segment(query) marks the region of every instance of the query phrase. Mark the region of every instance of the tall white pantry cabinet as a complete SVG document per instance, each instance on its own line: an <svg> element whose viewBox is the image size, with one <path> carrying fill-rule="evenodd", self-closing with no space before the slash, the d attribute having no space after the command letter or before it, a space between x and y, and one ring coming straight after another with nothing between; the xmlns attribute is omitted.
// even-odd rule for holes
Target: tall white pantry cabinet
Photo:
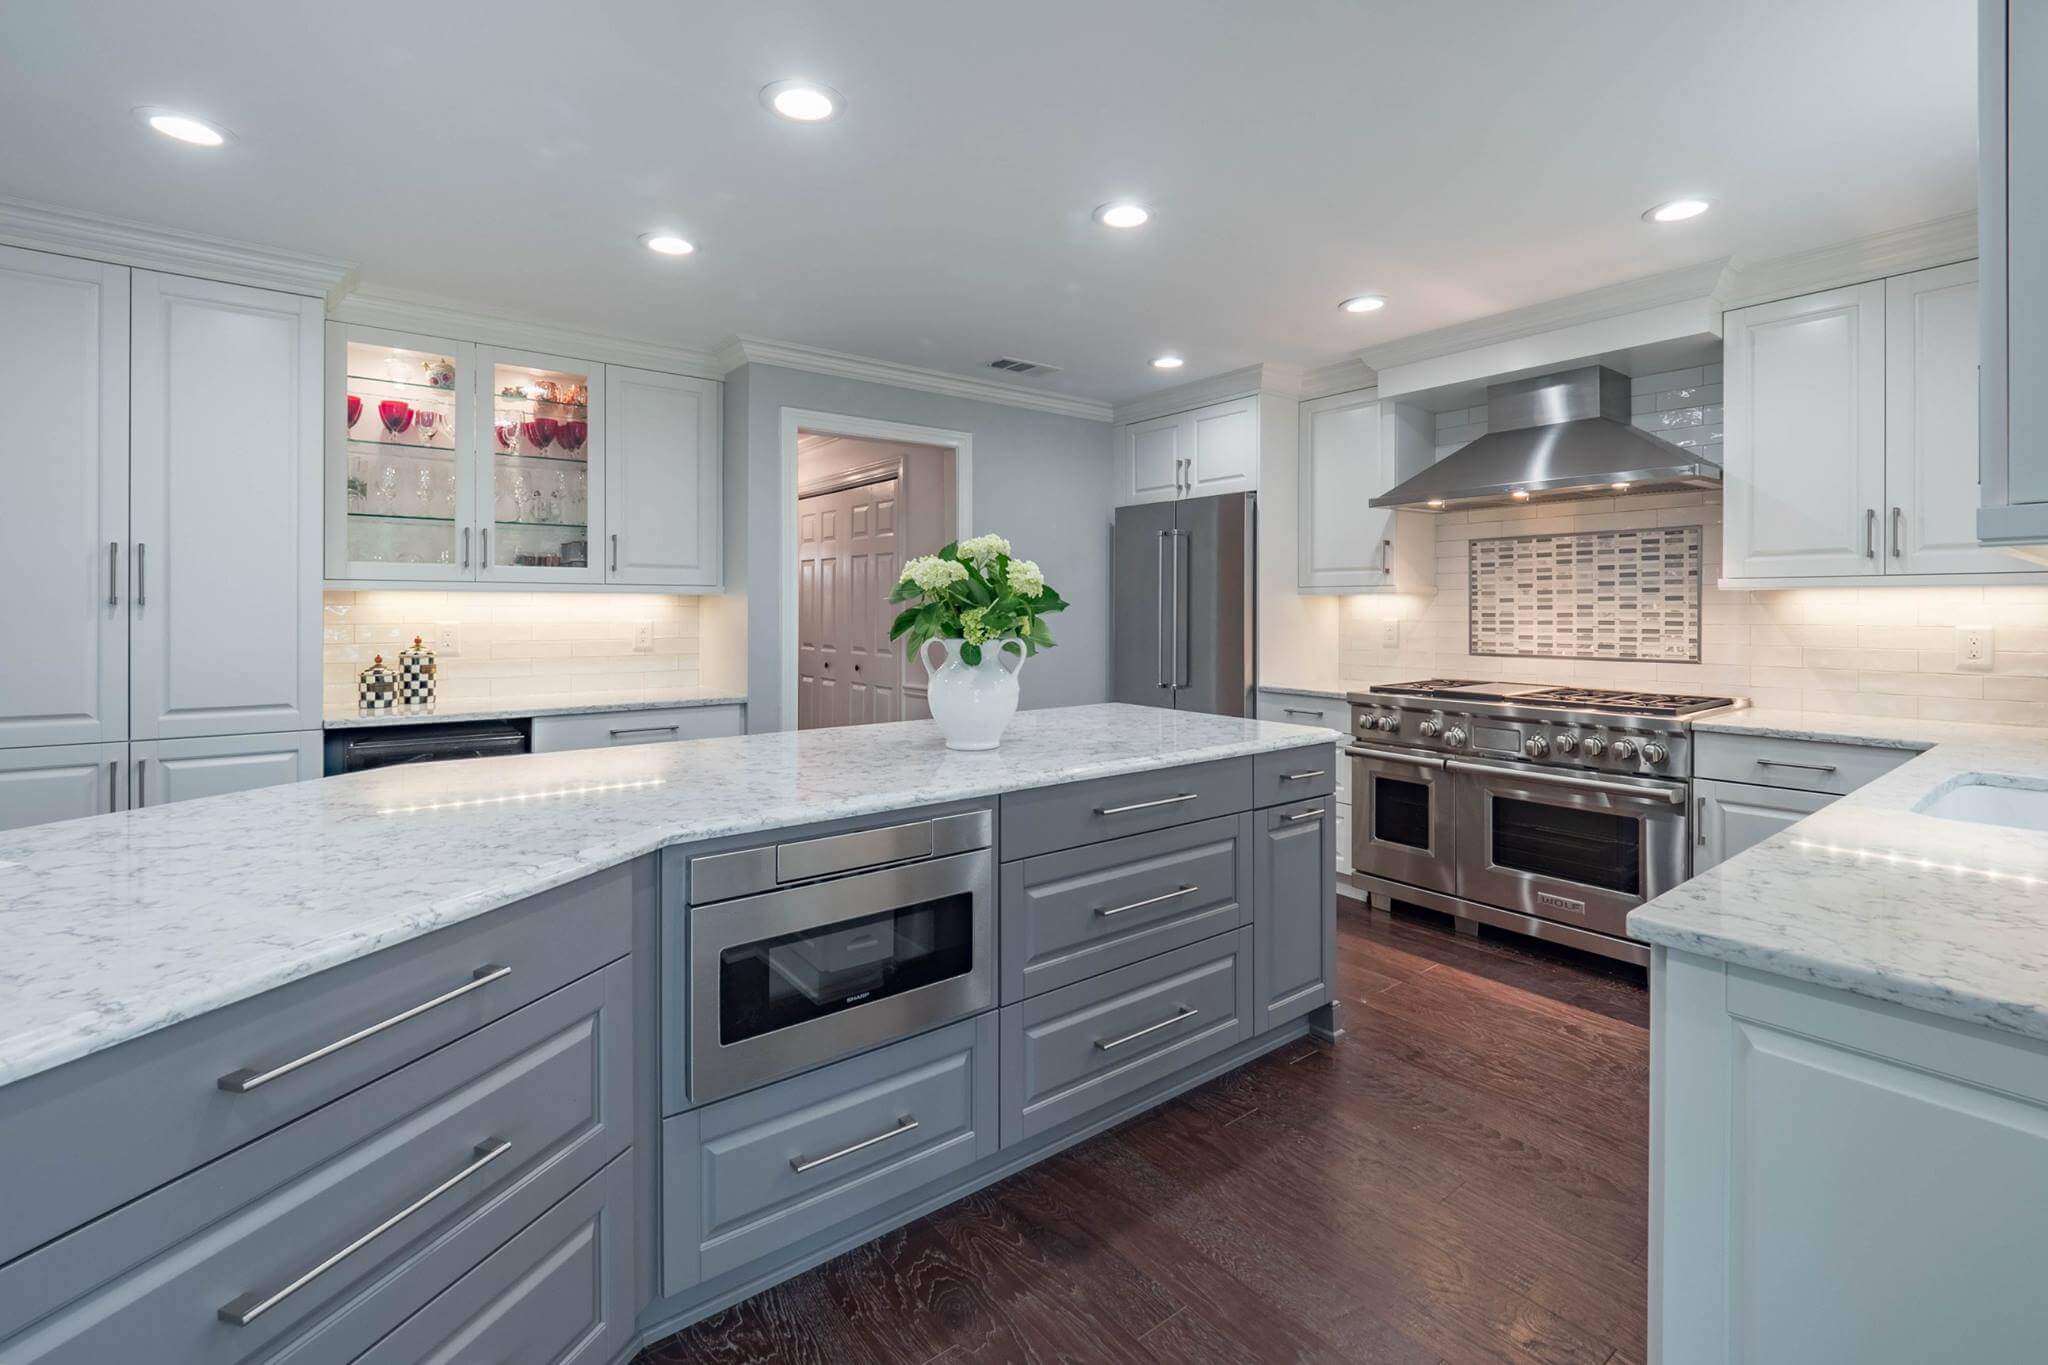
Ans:
<svg viewBox="0 0 2048 1365"><path fill-rule="evenodd" d="M318 776L320 761L320 486L321 303L317 299L0 246L0 372L21 401L0 446L0 788L0 829Z"/></svg>

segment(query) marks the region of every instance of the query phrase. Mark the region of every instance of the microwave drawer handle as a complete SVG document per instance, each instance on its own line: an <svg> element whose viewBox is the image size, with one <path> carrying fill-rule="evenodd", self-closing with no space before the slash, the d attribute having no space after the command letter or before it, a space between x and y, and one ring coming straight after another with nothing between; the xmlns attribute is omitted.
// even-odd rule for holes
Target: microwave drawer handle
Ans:
<svg viewBox="0 0 2048 1365"><path fill-rule="evenodd" d="M1115 907L1098 908L1095 912L1098 917L1109 917L1174 900L1193 893L1199 889L1197 885L1184 885L1175 890Z"/></svg>
<svg viewBox="0 0 2048 1365"><path fill-rule="evenodd" d="M1549 771L1531 772L1519 769L1453 759L1445 764L1451 771L1480 775L1513 777L1538 785L1546 785L1601 792L1644 800L1657 800L1682 806L1687 800L1685 789L1633 785Z"/></svg>
<svg viewBox="0 0 2048 1365"><path fill-rule="evenodd" d="M1112 807L1096 808L1095 814L1099 816L1110 816L1175 805L1198 799L1199 793L1184 793L1160 799Z"/></svg>
<svg viewBox="0 0 2048 1365"><path fill-rule="evenodd" d="M680 728L679 722L661 725L609 729L609 735L613 738L617 738L649 734L678 733Z"/></svg>
<svg viewBox="0 0 2048 1365"><path fill-rule="evenodd" d="M314 1062L453 1001L509 975L511 966L493 964L477 968L469 981L442 994L419 1003L390 1017L327 1044L293 1060L263 1071L247 1068L228 1073L217 1080L218 1089L234 1093L246 1093Z"/></svg>
<svg viewBox="0 0 2048 1365"><path fill-rule="evenodd" d="M218 1319L236 1326L245 1326L474 1175L509 1151L512 1143L502 1138L491 1138L477 1145L466 1165L407 1205L334 1252L281 1288L266 1295L247 1292L218 1309Z"/></svg>
<svg viewBox="0 0 2048 1365"><path fill-rule="evenodd" d="M1094 1044L1097 1049L1106 1052L1199 1015L1200 1010L1182 1007L1179 1012L1169 1018L1113 1040L1099 1040Z"/></svg>
<svg viewBox="0 0 2048 1365"><path fill-rule="evenodd" d="M894 1128L826 1155L814 1158L792 1157L790 1163L793 1171L800 1174L915 1130L920 1126L918 1120L908 1115L902 1117Z"/></svg>
<svg viewBox="0 0 2048 1365"><path fill-rule="evenodd" d="M1767 759L1758 759L1754 761L1757 766L1769 768L1784 768L1828 774L1838 772L1837 765L1827 764L1813 764Z"/></svg>
<svg viewBox="0 0 2048 1365"><path fill-rule="evenodd" d="M1357 757L1380 760L1419 767L1441 769L1445 767L1448 760L1440 756L1357 746L1353 745L1346 749L1347 754Z"/></svg>

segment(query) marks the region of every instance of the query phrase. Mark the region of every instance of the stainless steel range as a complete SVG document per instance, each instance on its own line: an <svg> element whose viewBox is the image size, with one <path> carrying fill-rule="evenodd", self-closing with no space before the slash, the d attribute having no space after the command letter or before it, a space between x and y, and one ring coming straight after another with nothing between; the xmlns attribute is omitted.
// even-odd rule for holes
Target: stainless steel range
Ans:
<svg viewBox="0 0 2048 1365"><path fill-rule="evenodd" d="M1483 922L1645 964L1647 947L1625 937L1626 912L1684 880L1691 871L1691 718L1744 703L1740 699L1454 679L1431 679L1352 692L1353 874L1377 906L1398 899L1453 914L1465 929Z"/></svg>

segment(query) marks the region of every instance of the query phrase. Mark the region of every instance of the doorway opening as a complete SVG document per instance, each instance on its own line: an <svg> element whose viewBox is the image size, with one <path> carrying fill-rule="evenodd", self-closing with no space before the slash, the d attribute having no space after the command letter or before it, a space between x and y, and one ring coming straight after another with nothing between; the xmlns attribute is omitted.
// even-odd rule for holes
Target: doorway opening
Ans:
<svg viewBox="0 0 2048 1365"><path fill-rule="evenodd" d="M958 537L961 475L955 446L852 434L805 425L796 431L796 641L795 676L797 728L808 729L929 718L925 672L888 633L898 609L888 601L905 561L937 550Z"/></svg>

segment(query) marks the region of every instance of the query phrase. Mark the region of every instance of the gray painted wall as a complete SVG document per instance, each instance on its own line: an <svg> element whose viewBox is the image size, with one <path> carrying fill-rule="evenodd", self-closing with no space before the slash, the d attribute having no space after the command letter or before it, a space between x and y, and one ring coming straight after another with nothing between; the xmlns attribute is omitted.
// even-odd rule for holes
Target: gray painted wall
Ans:
<svg viewBox="0 0 2048 1365"><path fill-rule="evenodd" d="M1045 707L1104 701L1109 695L1108 609L1113 427L1107 423L751 363L728 375L724 389L730 609L744 606L750 731L783 729L779 647L781 525L796 494L783 486L779 410L787 407L972 432L972 535L996 531L1009 537L1021 555L1037 560L1072 606L1051 622L1058 646L1028 663L1021 678L1022 706Z"/></svg>

